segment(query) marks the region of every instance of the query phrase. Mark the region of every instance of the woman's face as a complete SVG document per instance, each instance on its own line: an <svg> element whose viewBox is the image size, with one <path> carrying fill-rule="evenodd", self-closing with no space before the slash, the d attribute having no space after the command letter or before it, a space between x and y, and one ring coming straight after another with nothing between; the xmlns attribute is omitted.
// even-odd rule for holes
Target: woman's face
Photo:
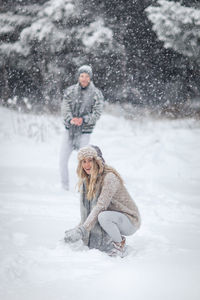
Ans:
<svg viewBox="0 0 200 300"><path fill-rule="evenodd" d="M93 158L86 158L82 160L82 167L87 174L90 175L92 171L93 163Z"/></svg>

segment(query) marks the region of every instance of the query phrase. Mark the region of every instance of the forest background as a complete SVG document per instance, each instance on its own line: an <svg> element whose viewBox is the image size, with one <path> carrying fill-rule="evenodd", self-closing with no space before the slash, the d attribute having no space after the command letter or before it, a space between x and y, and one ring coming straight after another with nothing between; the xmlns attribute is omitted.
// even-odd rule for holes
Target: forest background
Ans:
<svg viewBox="0 0 200 300"><path fill-rule="evenodd" d="M133 107L146 108L158 113L174 117L181 116L200 116L200 2L196 0L180 0L174 1L156 0L114 0L110 1L88 0L0 0L0 105L14 108L21 111L28 111L36 113L56 113L60 111L60 106L64 89L77 81L76 74L77 68L83 64L90 64L93 68L95 84L102 90L106 101L110 103L118 103L122 106L128 103Z"/></svg>

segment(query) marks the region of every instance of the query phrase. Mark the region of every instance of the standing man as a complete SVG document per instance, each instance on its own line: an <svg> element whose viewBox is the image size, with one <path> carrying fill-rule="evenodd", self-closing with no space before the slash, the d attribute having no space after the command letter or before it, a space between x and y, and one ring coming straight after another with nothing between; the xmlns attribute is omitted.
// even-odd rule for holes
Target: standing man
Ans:
<svg viewBox="0 0 200 300"><path fill-rule="evenodd" d="M95 126L96 122L100 117L103 107L103 96L100 90L96 88L92 81L92 68L87 65L82 65L78 70L78 83L67 88L64 92L62 107L62 115L65 128L62 144L60 158L60 164L61 180L62 186L65 190L69 190L69 181L68 164L69 158L73 150L77 150L80 148L89 144L90 136Z"/></svg>

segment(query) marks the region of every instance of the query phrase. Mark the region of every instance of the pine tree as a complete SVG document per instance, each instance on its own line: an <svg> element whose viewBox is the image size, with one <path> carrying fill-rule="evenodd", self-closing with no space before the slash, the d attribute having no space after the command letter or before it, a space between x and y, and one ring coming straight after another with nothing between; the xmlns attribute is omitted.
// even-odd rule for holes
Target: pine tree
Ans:
<svg viewBox="0 0 200 300"><path fill-rule="evenodd" d="M174 72L169 81L168 79L165 85L164 96L164 100L178 104L190 99L190 98L200 94L199 86L200 86L199 72L200 58L200 9L196 8L200 5L195 1L176 1L158 0L157 5L155 6L149 6L146 10L149 19L153 23L153 28L159 40L163 42L163 46L167 49L171 49L176 53L180 55L179 59L177 61L177 66L174 67ZM186 5L190 4L190 7L182 5ZM177 75L175 70L179 70Z"/></svg>
<svg viewBox="0 0 200 300"><path fill-rule="evenodd" d="M86 63L91 63L94 67L94 79L100 82L99 87L106 89L109 94L109 86L108 81L115 85L120 82L120 77L116 75L121 66L124 64L123 47L114 39L112 30L106 26L104 20L100 15L96 18L92 10L86 10L84 5L81 1L71 0L50 0L41 5L35 5L34 13L30 14L29 6L23 6L17 13L9 12L5 13L5 17L1 14L2 29L0 31L2 38L2 42L0 46L1 62L3 65L6 61L7 71L4 71L7 77L7 83L11 77L11 69L22 77L30 78L24 83L31 82L31 92L36 95L42 105L50 105L51 109L59 107L62 96L62 90L67 86L74 83L75 72L80 65ZM110 72L110 61L113 61L113 69L114 73ZM5 29L10 31L5 36ZM12 24L8 29L7 23ZM21 80L13 76L18 82ZM114 62L116 65L116 73L115 68Z"/></svg>
<svg viewBox="0 0 200 300"><path fill-rule="evenodd" d="M192 7L187 7L183 6L179 3L172 1L162 0L158 1L159 6L157 7L151 6L146 9L149 18L153 24L153 29L156 33L160 41L163 41L165 48L171 48L179 53L189 57L194 60L200 65L200 9L196 9Z"/></svg>

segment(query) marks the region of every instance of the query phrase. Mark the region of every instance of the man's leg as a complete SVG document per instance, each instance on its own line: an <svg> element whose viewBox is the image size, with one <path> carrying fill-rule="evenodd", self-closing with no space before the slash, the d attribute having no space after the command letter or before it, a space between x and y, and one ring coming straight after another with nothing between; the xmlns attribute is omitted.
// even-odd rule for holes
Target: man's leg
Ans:
<svg viewBox="0 0 200 300"><path fill-rule="evenodd" d="M80 148L81 148L88 145L89 143L91 134L82 134L80 138Z"/></svg>
<svg viewBox="0 0 200 300"><path fill-rule="evenodd" d="M69 138L69 134L68 130L65 130L63 134L63 136L60 153L60 167L61 183L63 188L67 190L69 189L69 179L68 164L69 158L73 150L72 144Z"/></svg>

